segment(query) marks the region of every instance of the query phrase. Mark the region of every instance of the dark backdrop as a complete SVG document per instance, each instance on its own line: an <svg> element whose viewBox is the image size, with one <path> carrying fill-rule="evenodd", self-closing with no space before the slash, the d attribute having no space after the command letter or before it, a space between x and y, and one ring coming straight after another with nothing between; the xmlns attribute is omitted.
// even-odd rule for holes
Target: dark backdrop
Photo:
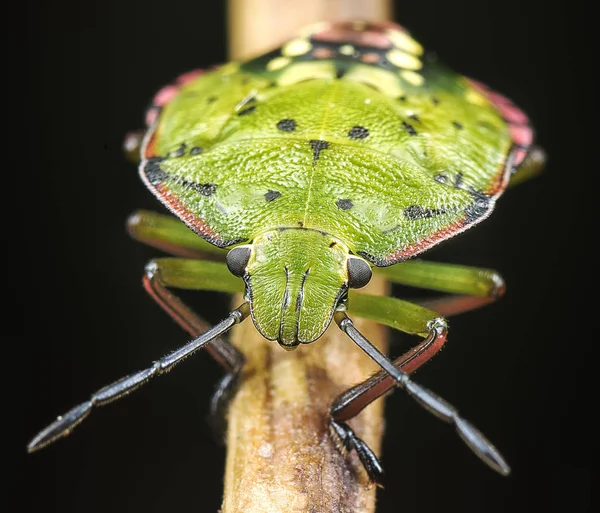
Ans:
<svg viewBox="0 0 600 513"><path fill-rule="evenodd" d="M17 329L9 333L20 354L18 391L25 414L13 444L20 456L28 491L22 499L31 511L114 512L217 511L221 501L224 449L213 442L205 418L209 398L221 370L203 353L124 400L96 412L72 436L37 454L24 457L25 442L41 427L103 385L143 366L187 340L187 336L144 294L140 280L145 261L160 253L130 240L123 229L126 216L137 208L161 209L120 152L124 133L142 126L144 109L155 91L183 71L224 61L226 55L225 2L182 1L29 2L29 71L28 80L26 164L19 179L21 203L11 211L24 236L6 270ZM473 457L451 429L419 408L399 391L388 399L383 459L388 475L388 488L379 494L379 512L448 510L466 512L585 511L590 509L594 426L591 416L592 348L597 342L594 311L585 307L596 292L594 240L596 213L592 128L597 92L590 70L597 64L588 45L597 38L581 0L398 2L395 19L455 69L493 85L529 112L550 158L546 174L503 195L491 219L430 252L434 259L496 268L508 282L507 296L495 305L452 319L448 347L417 375L419 380L458 406L498 446L515 470L510 478L500 478ZM193 301L210 322L218 321L228 310L226 297L198 294ZM23 271L13 264L25 261Z"/></svg>

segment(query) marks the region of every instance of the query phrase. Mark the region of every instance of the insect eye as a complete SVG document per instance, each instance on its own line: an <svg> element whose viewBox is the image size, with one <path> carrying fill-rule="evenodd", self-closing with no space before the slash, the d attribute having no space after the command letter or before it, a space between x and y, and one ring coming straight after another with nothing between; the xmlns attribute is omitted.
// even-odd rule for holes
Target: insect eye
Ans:
<svg viewBox="0 0 600 513"><path fill-rule="evenodd" d="M350 256L347 261L348 279L348 286L351 288L360 288L365 286L370 280L372 276L371 268L368 262L361 258L353 256Z"/></svg>
<svg viewBox="0 0 600 513"><path fill-rule="evenodd" d="M244 245L236 247L229 251L226 258L227 267L234 276L241 277L245 274L245 270L251 254L251 245Z"/></svg>

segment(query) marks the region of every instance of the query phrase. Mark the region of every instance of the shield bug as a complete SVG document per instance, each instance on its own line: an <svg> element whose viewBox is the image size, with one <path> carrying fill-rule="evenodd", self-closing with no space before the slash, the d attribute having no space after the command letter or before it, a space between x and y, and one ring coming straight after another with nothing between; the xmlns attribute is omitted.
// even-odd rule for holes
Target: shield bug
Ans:
<svg viewBox="0 0 600 513"><path fill-rule="evenodd" d="M533 146L533 132L527 116L507 98L431 59L403 27L390 23L347 22L312 26L277 49L245 62L233 62L208 71L186 73L157 93L146 115L147 131L127 138L128 151L140 155L139 173L146 186L178 218L140 211L128 221L133 237L185 258L156 259L147 266L144 282L149 293L182 327L199 336L147 368L105 387L38 434L28 447L34 451L69 433L92 409L125 395L204 346L229 372L216 394L215 411L220 409L245 361L239 351L220 336L249 316L263 337L277 342L286 350L317 341L333 320L383 370L337 397L331 405L331 428L347 449L355 450L372 480L379 482L383 471L375 455L346 422L394 386L400 387L430 412L454 425L467 445L488 465L505 476L510 469L497 450L449 404L408 377L443 346L447 332L446 316L479 307L501 296L505 285L495 271L416 260L411 258L486 219L507 185L532 175L543 166L544 153ZM166 288L187 288L235 292L243 288L246 300L220 323L204 332L202 321ZM423 338L414 349L394 360L388 359L355 328L348 311ZM367 285L374 271L395 282L451 294L424 306L388 297L370 297L349 291ZM224 253L227 266L196 257L208 253Z"/></svg>

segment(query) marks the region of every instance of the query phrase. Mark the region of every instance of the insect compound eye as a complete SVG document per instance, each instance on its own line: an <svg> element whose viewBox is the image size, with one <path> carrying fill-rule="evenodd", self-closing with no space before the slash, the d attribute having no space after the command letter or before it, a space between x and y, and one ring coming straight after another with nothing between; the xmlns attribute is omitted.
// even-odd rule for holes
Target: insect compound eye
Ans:
<svg viewBox="0 0 600 513"><path fill-rule="evenodd" d="M361 258L350 255L347 261L348 279L348 286L351 288L360 288L365 286L370 280L372 276L372 271L368 262Z"/></svg>
<svg viewBox="0 0 600 513"><path fill-rule="evenodd" d="M251 254L251 245L244 245L233 248L227 255L226 260L228 268L232 274L238 277L243 277Z"/></svg>

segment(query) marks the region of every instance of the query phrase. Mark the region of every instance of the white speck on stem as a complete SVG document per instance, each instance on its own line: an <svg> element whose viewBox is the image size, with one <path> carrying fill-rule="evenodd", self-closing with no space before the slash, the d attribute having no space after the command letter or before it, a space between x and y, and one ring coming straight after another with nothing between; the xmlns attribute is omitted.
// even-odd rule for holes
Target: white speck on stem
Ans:
<svg viewBox="0 0 600 513"><path fill-rule="evenodd" d="M262 443L258 449L258 453L261 457L265 458L269 458L272 457L273 453L273 445L265 442L263 443Z"/></svg>

